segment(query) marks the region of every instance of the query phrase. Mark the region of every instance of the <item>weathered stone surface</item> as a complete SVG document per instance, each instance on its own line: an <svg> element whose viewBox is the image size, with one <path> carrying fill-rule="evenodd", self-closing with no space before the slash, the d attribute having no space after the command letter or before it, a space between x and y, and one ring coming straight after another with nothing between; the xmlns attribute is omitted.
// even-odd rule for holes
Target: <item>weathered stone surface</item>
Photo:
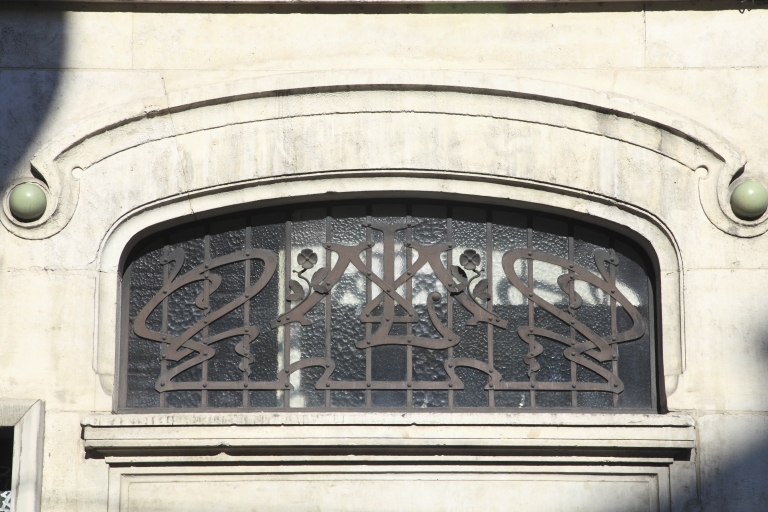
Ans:
<svg viewBox="0 0 768 512"><path fill-rule="evenodd" d="M565 502L526 502L526 510L616 510L621 499L626 510L747 511L768 509L766 490L768 322L768 235L758 231L761 222L740 222L721 207L731 178L745 162L744 175L768 185L768 76L767 9L673 8L633 5L621 7L478 8L472 13L409 14L405 8L382 14L358 14L354 5L335 12L268 14L265 8L145 8L93 6L71 11L4 6L0 12L0 176L4 186L35 171L48 181L61 206L47 233L27 239L19 225L0 226L0 403L46 401L42 510L89 511L177 508L189 509L192 492L229 493L235 510L250 507L252 496L279 481L319 495L311 504L297 491L297 504L337 510L338 495L353 503L360 488L343 483L360 473L360 464L342 472L335 501L327 501L316 478L274 477L261 468L295 466L297 459L212 453L228 443L254 450L253 438L284 447L296 441L285 430L333 447L371 442L392 448L413 445L412 434L434 444L472 441L479 446L525 446L534 455L505 461L475 454L478 465L509 468L490 485L447 478L475 462L444 458L439 475L421 471L432 506L457 489L477 497L472 506L492 511L500 486L515 497L530 491ZM466 414L418 426L419 419L383 414L367 425L348 426L354 416L256 414L246 419L220 415L112 416L121 256L140 234L169 223L260 205L363 195L428 195L537 207L608 223L635 233L658 258L665 391L670 414L649 418L558 413L529 419L519 416L504 426L472 425L481 415ZM390 500L399 511L415 507L396 496L413 476L405 465L376 457L398 476L382 484L379 474L365 474L366 493ZM639 452L547 459L544 449L619 446ZM174 443L212 451L203 455L160 455L155 450ZM308 468L326 480L330 458ZM679 450L643 459L639 450ZM109 459L87 456L85 449L109 452ZM719 161L728 169L716 183ZM200 509L220 504L192 500ZM426 455L411 467L434 463ZM471 469L478 482L489 476Z"/></svg>

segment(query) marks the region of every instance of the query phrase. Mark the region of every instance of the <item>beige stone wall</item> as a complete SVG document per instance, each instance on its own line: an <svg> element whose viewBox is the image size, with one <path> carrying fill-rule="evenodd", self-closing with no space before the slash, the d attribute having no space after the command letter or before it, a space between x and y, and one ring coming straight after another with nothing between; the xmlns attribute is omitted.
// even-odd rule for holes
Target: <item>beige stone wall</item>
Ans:
<svg viewBox="0 0 768 512"><path fill-rule="evenodd" d="M59 227L25 239L24 228L0 228L0 398L45 401L45 446L42 510L105 510L116 480L103 459L86 458L81 422L88 415L112 411L112 380L117 261L130 236L154 222L214 210L232 202L255 203L279 196L301 197L325 191L399 190L383 168L429 168L472 177L471 196L544 204L608 219L623 211L620 223L644 235L668 266L662 266L665 308L665 362L669 409L692 418L696 433L692 461L671 464L671 490L660 510L768 510L768 253L768 235L751 225L739 236L727 233L742 228L705 194L727 194L728 180L745 160L745 175L768 182L768 9L737 10L740 4L658 4L649 5L453 6L174 6L115 5L34 9L0 6L0 175L4 185L29 174L33 158L61 171L61 205L69 214L51 218ZM403 143L381 134L376 119L367 116L345 125L331 117L353 103L358 111L422 109L456 114L450 133L468 133L460 155L445 155L451 141L445 140L422 155L403 151ZM233 94L314 85L406 82L468 88L455 93L413 94L305 95L291 103L241 99ZM331 126L349 135L339 146L348 148L363 126L383 152L397 150L389 160L352 152L309 150L312 144L328 146L322 130ZM582 110L566 111L548 101L533 105L520 100L523 92L620 111L616 130ZM349 182L342 172L317 183L279 184L279 176L340 170L345 166L370 169L379 181ZM319 105L325 108L316 122L284 121L276 129L262 122L270 110L305 113ZM269 134L280 133L285 148L300 148L280 163L258 143L247 151L232 140L270 141ZM501 112L521 125L516 151L493 152L516 138L484 137L505 131L488 114ZM413 173L412 190L430 191L438 178L450 194L463 191L450 177ZM708 143L727 149L725 186L711 181L716 166ZM85 134L91 146L45 152L68 134ZM400 123L413 127L440 127L440 122L425 114ZM485 86L507 91L512 99L490 100L479 92ZM537 115L549 116L549 128L529 128ZM227 98L227 105L197 109L215 98ZM486 116L472 124L460 109ZM535 193L529 184L533 180L553 187ZM71 167L84 166L82 178L73 178ZM707 182L696 166L711 165ZM232 182L246 183L240 190L224 190ZM112 128L109 120L125 122L126 129ZM649 136L647 143L633 135L635 129ZM592 131L575 124L596 122ZM141 118L142 109L160 114ZM557 186L576 190L558 195ZM259 164L242 164L243 155Z"/></svg>

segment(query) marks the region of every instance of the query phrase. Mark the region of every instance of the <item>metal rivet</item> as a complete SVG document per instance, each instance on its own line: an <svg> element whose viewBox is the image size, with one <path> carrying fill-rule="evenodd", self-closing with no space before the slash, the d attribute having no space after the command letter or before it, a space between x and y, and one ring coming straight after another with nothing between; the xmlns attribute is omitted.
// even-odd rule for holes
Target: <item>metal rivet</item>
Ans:
<svg viewBox="0 0 768 512"><path fill-rule="evenodd" d="M247 251L245 254L246 256L250 256L250 252Z"/></svg>
<svg viewBox="0 0 768 512"><path fill-rule="evenodd" d="M162 382L161 381L160 386L163 387L165 386L165 382Z"/></svg>
<svg viewBox="0 0 768 512"><path fill-rule="evenodd" d="M617 336L613 336L611 337L612 341L616 341L617 338L615 337Z"/></svg>
<svg viewBox="0 0 768 512"><path fill-rule="evenodd" d="M367 341L367 344L370 345L371 343L371 341Z"/></svg>
<svg viewBox="0 0 768 512"><path fill-rule="evenodd" d="M331 285L331 282L330 281L326 281L326 285L329 286Z"/></svg>
<svg viewBox="0 0 768 512"><path fill-rule="evenodd" d="M449 337L448 339L449 343L451 341L453 341L453 337Z"/></svg>
<svg viewBox="0 0 768 512"><path fill-rule="evenodd" d="M391 318L387 317L385 319L386 322L388 322L391 320L389 319Z"/></svg>
<svg viewBox="0 0 768 512"><path fill-rule="evenodd" d="M489 388L493 388L493 384L491 383L488 384Z"/></svg>
<svg viewBox="0 0 768 512"><path fill-rule="evenodd" d="M571 354L572 356L576 356L576 352L574 351L572 351Z"/></svg>
<svg viewBox="0 0 768 512"><path fill-rule="evenodd" d="M244 297L247 299L250 297L248 293L244 294Z"/></svg>
<svg viewBox="0 0 768 512"><path fill-rule="evenodd" d="M409 337L407 340L407 344L408 342L409 344L413 342L412 341Z"/></svg>
<svg viewBox="0 0 768 512"><path fill-rule="evenodd" d="M366 315L366 317L370 317L370 313L366 313L365 317Z"/></svg>
<svg viewBox="0 0 768 512"><path fill-rule="evenodd" d="M204 323L207 324L208 323L208 319L206 319L208 318L204 319Z"/></svg>
<svg viewBox="0 0 768 512"><path fill-rule="evenodd" d="M164 335L162 337L163 340L165 340L168 338L166 337L168 336Z"/></svg>
<svg viewBox="0 0 768 512"><path fill-rule="evenodd" d="M408 275L411 275L412 273L413 272L409 270L405 273Z"/></svg>
<svg viewBox="0 0 768 512"><path fill-rule="evenodd" d="M618 383L614 383L614 387L619 387L619 384Z"/></svg>
<svg viewBox="0 0 768 512"><path fill-rule="evenodd" d="M613 359L617 359L618 355L617 357L617 354L613 354Z"/></svg>
<svg viewBox="0 0 768 512"><path fill-rule="evenodd" d="M161 355L161 359L166 359L166 356L165 355Z"/></svg>
<svg viewBox="0 0 768 512"><path fill-rule="evenodd" d="M532 256L533 252L532 254L532 251L528 251L528 256Z"/></svg>
<svg viewBox="0 0 768 512"><path fill-rule="evenodd" d="M326 363L326 368L330 368L330 363Z"/></svg>
<svg viewBox="0 0 768 512"><path fill-rule="evenodd" d="M289 374L290 372L290 370L288 369L286 369L284 370L286 374Z"/></svg>
<svg viewBox="0 0 768 512"><path fill-rule="evenodd" d="M533 383L531 383L531 388L535 388L535 384Z"/></svg>
<svg viewBox="0 0 768 512"><path fill-rule="evenodd" d="M576 384L574 382L572 385L572 388L576 389L574 388L576 388Z"/></svg>
<svg viewBox="0 0 768 512"><path fill-rule="evenodd" d="M205 268L209 268L209 264L207 262L204 266Z"/></svg>
<svg viewBox="0 0 768 512"><path fill-rule="evenodd" d="M290 321L290 316L286 316L284 320L286 321Z"/></svg>
<svg viewBox="0 0 768 512"><path fill-rule="evenodd" d="M167 294L169 292L167 290L163 290L163 294Z"/></svg>
<svg viewBox="0 0 768 512"><path fill-rule="evenodd" d="M610 292L612 294L613 294L617 291L615 289L611 289Z"/></svg>
<svg viewBox="0 0 768 512"><path fill-rule="evenodd" d="M448 364L449 369L450 368L453 368L453 364Z"/></svg>
<svg viewBox="0 0 768 512"><path fill-rule="evenodd" d="M367 387L371 387L371 383L367 383L366 385Z"/></svg>
<svg viewBox="0 0 768 512"><path fill-rule="evenodd" d="M534 357L534 354L533 353L529 353L528 356L530 357Z"/></svg>
<svg viewBox="0 0 768 512"><path fill-rule="evenodd" d="M528 296L530 298L531 298L535 295L533 293L529 293Z"/></svg>
<svg viewBox="0 0 768 512"><path fill-rule="evenodd" d="M285 387L288 388L290 387L290 384L289 383L285 383Z"/></svg>
<svg viewBox="0 0 768 512"><path fill-rule="evenodd" d="M573 264L569 264L569 268L572 269L574 268L574 265Z"/></svg>
<svg viewBox="0 0 768 512"><path fill-rule="evenodd" d="M529 332L532 333L534 332L534 328L529 328Z"/></svg>
<svg viewBox="0 0 768 512"><path fill-rule="evenodd" d="M453 387L453 383L449 383L449 387Z"/></svg>
<svg viewBox="0 0 768 512"><path fill-rule="evenodd" d="M330 383L326 383L326 387L330 387Z"/></svg>
<svg viewBox="0 0 768 512"><path fill-rule="evenodd" d="M570 324L573 324L571 325L575 324L575 319L571 319L570 322Z"/></svg>
<svg viewBox="0 0 768 512"><path fill-rule="evenodd" d="M247 388L248 387L248 383L244 383L244 388Z"/></svg>
<svg viewBox="0 0 768 512"><path fill-rule="evenodd" d="M410 387L408 388L412 387L412 384L411 383L407 383L407 387Z"/></svg>
<svg viewBox="0 0 768 512"><path fill-rule="evenodd" d="M249 332L249 328L247 327L245 327L244 330L244 332Z"/></svg>
<svg viewBox="0 0 768 512"><path fill-rule="evenodd" d="M202 386L205 388L207 388L208 384L207 383L203 383Z"/></svg>

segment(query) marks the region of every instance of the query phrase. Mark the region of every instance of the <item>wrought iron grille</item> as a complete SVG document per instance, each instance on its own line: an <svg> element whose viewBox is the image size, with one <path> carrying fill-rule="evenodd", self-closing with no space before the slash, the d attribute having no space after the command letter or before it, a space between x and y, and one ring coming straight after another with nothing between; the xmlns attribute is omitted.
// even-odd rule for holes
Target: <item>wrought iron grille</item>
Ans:
<svg viewBox="0 0 768 512"><path fill-rule="evenodd" d="M544 408L652 410L656 409L652 280L645 255L630 241L603 229L557 217L493 207L398 202L362 205L346 204L254 212L176 228L148 239L130 258L123 279L123 299L120 409L143 410L170 408L213 409L225 408L352 409L385 407L437 411L468 407L499 410Z"/></svg>

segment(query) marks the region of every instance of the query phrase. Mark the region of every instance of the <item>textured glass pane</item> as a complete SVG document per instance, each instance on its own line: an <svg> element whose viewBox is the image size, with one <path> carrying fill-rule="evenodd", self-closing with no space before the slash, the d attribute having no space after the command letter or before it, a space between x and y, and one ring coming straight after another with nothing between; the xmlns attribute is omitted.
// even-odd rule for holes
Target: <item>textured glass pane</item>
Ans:
<svg viewBox="0 0 768 512"><path fill-rule="evenodd" d="M366 398L364 391L333 391L331 394L331 403L332 407L347 408L353 408L364 407Z"/></svg>
<svg viewBox="0 0 768 512"><path fill-rule="evenodd" d="M364 381L366 377L366 355L365 350L357 348L356 344L366 338L366 327L360 320L366 301L366 276L350 263L341 278L331 290L331 356L337 365L331 379L347 381ZM366 229L367 215L365 206L353 206L332 208L331 235L331 242L350 246L354 246L366 241ZM364 393L337 392L331 394L332 405L338 407L359 407L361 396L363 406L365 401Z"/></svg>
<svg viewBox="0 0 768 512"><path fill-rule="evenodd" d="M375 407L392 407L401 408L406 406L406 402L407 396L405 391L372 391L372 405Z"/></svg>
<svg viewBox="0 0 768 512"><path fill-rule="evenodd" d="M209 390L207 393L208 406L216 408L225 408L242 407L243 403L243 392L239 391L215 391Z"/></svg>
<svg viewBox="0 0 768 512"><path fill-rule="evenodd" d="M651 328L646 320L646 329L642 338L632 341L619 344L618 373L625 385L625 391L617 397L619 407L638 408L649 408L652 404L651 350L650 341ZM643 261L638 253L629 245L617 240L615 244L616 252L619 262L616 273L617 286L627 298L631 304L637 308L642 316L647 319L649 314L649 282ZM629 330L633 325L630 317L622 307L617 307L617 332ZM646 364L638 364L642 360Z"/></svg>
<svg viewBox="0 0 768 512"><path fill-rule="evenodd" d="M547 391L537 391L535 399L537 407L548 408L566 408L571 407L572 401L572 397L571 392L555 391L551 392Z"/></svg>
<svg viewBox="0 0 768 512"><path fill-rule="evenodd" d="M563 408L588 410L616 408L650 410L655 406L653 299L649 263L636 245L604 229L549 216L477 205L442 205L401 200L299 207L229 216L169 230L147 239L129 258L125 318L121 408L313 408L360 409L371 408L424 409L494 407L502 410ZM491 393L486 388L496 373L501 377ZM161 352L173 342L175 353Z"/></svg>
<svg viewBox="0 0 768 512"><path fill-rule="evenodd" d="M284 213L268 214L251 217L251 236L250 247L269 251L276 256L277 264L274 274L261 291L248 301L248 324L258 328L258 337L248 346L254 362L250 366L252 372L248 379L258 381L274 381L277 377L277 372L283 369L285 328L273 329L270 323L285 312L284 290L285 262L285 238L286 228ZM265 407L272 403L282 405L282 390L278 400L274 391L253 392L251 400L252 405ZM253 259L250 266L250 284L257 283L265 271L265 261ZM263 393L265 398L259 398L254 404L255 396L260 397L259 393Z"/></svg>
<svg viewBox="0 0 768 512"><path fill-rule="evenodd" d="M413 405L415 408L448 407L448 391L429 391L413 391Z"/></svg>
<svg viewBox="0 0 768 512"><path fill-rule="evenodd" d="M521 409L530 407L530 392L516 391L497 391L494 392L494 403L495 407L517 408Z"/></svg>

